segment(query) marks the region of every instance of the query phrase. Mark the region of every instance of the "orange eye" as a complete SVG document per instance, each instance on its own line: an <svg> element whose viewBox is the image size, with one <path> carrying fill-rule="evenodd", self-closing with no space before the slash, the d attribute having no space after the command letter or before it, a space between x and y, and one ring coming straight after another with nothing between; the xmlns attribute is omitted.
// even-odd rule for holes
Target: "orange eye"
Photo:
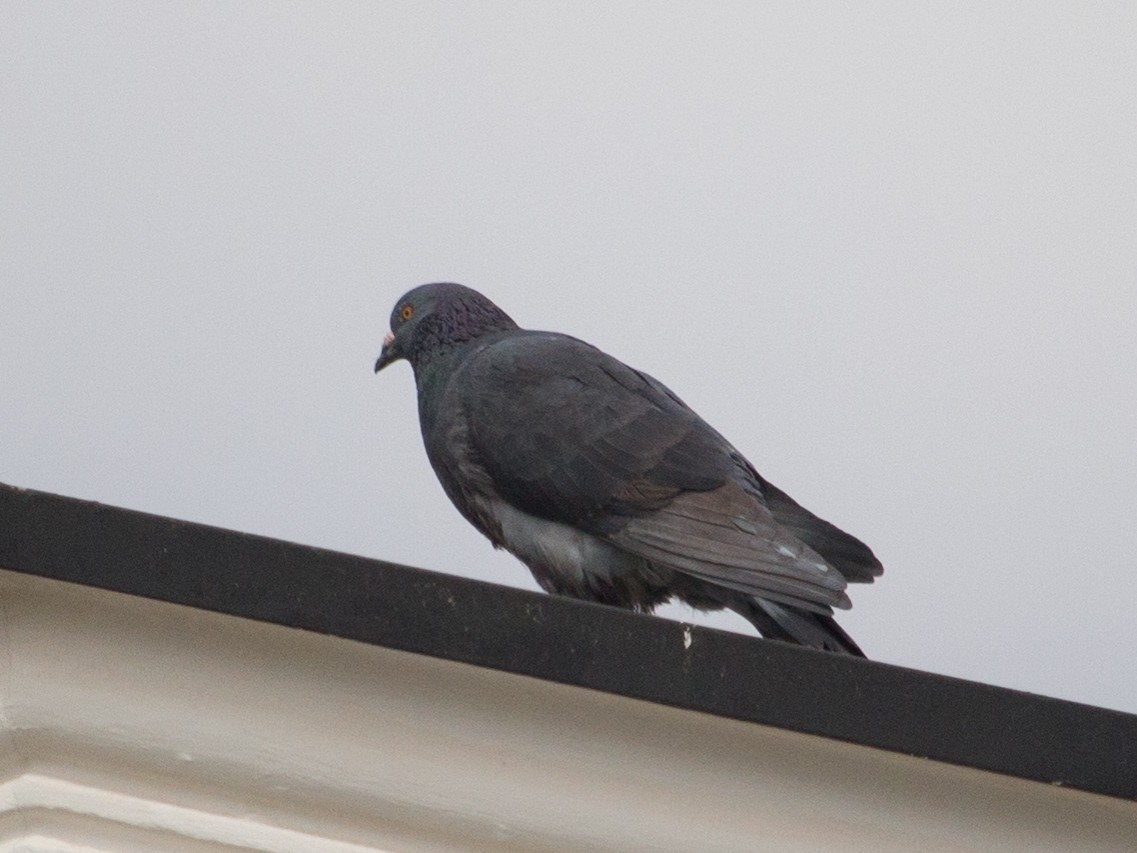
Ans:
<svg viewBox="0 0 1137 853"><path fill-rule="evenodd" d="M414 312L414 308L409 304L405 304L407 305L402 306L399 313L403 321L406 321L410 319Z"/></svg>

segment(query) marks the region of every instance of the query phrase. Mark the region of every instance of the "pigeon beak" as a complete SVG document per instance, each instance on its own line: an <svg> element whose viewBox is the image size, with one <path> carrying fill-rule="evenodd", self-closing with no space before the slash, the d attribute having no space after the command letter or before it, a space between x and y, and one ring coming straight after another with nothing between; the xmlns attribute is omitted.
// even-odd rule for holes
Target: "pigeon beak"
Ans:
<svg viewBox="0 0 1137 853"><path fill-rule="evenodd" d="M394 336L389 330L384 337L381 353L375 364L374 371L377 373L392 362L397 360L402 356L395 351L394 342Z"/></svg>

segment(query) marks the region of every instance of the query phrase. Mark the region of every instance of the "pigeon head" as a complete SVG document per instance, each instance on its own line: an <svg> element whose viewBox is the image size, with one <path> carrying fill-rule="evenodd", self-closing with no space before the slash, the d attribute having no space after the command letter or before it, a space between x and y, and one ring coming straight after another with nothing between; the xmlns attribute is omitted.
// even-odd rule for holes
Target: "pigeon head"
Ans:
<svg viewBox="0 0 1137 853"><path fill-rule="evenodd" d="M518 329L517 324L503 311L479 292L456 283L434 283L421 285L407 292L397 301L390 318L390 330L385 337L381 353L375 364L375 373L395 361L405 358L416 368L460 345L489 333Z"/></svg>

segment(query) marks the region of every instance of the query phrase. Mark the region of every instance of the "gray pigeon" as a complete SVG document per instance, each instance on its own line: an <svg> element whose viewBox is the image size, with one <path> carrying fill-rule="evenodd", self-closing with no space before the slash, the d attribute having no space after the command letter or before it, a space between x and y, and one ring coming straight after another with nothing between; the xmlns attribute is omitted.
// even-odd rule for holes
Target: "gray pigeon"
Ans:
<svg viewBox="0 0 1137 853"><path fill-rule="evenodd" d="M396 302L375 372L400 358L411 362L416 382L421 430L429 460L454 506L498 548L505 548L525 563L545 591L647 612L673 596L700 610L732 609L750 621L764 637L863 657L861 650L832 618L832 607L850 608L846 582L871 582L883 566L863 543L809 512L762 478L742 454L661 383L573 337L523 329L481 293L456 283L441 283L415 287Z"/></svg>

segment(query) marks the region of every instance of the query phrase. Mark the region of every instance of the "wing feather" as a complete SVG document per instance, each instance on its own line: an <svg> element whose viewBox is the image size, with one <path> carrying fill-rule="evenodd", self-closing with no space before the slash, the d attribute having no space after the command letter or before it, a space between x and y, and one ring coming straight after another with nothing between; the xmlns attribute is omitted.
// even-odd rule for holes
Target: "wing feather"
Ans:
<svg viewBox="0 0 1137 853"><path fill-rule="evenodd" d="M824 614L849 605L843 577L812 548L781 526L765 501L762 482L736 450L663 385L574 338L546 333L514 334L480 350L465 367L460 390L472 451L502 498L525 513L576 527L656 564L732 590Z"/></svg>
<svg viewBox="0 0 1137 853"><path fill-rule="evenodd" d="M755 596L769 598L827 614L831 607L848 608L845 579L812 550L782 530L772 519L753 509L754 503L736 484L730 483L715 492L685 493L655 513L630 519L621 530L610 535L610 540L625 550L700 579Z"/></svg>

